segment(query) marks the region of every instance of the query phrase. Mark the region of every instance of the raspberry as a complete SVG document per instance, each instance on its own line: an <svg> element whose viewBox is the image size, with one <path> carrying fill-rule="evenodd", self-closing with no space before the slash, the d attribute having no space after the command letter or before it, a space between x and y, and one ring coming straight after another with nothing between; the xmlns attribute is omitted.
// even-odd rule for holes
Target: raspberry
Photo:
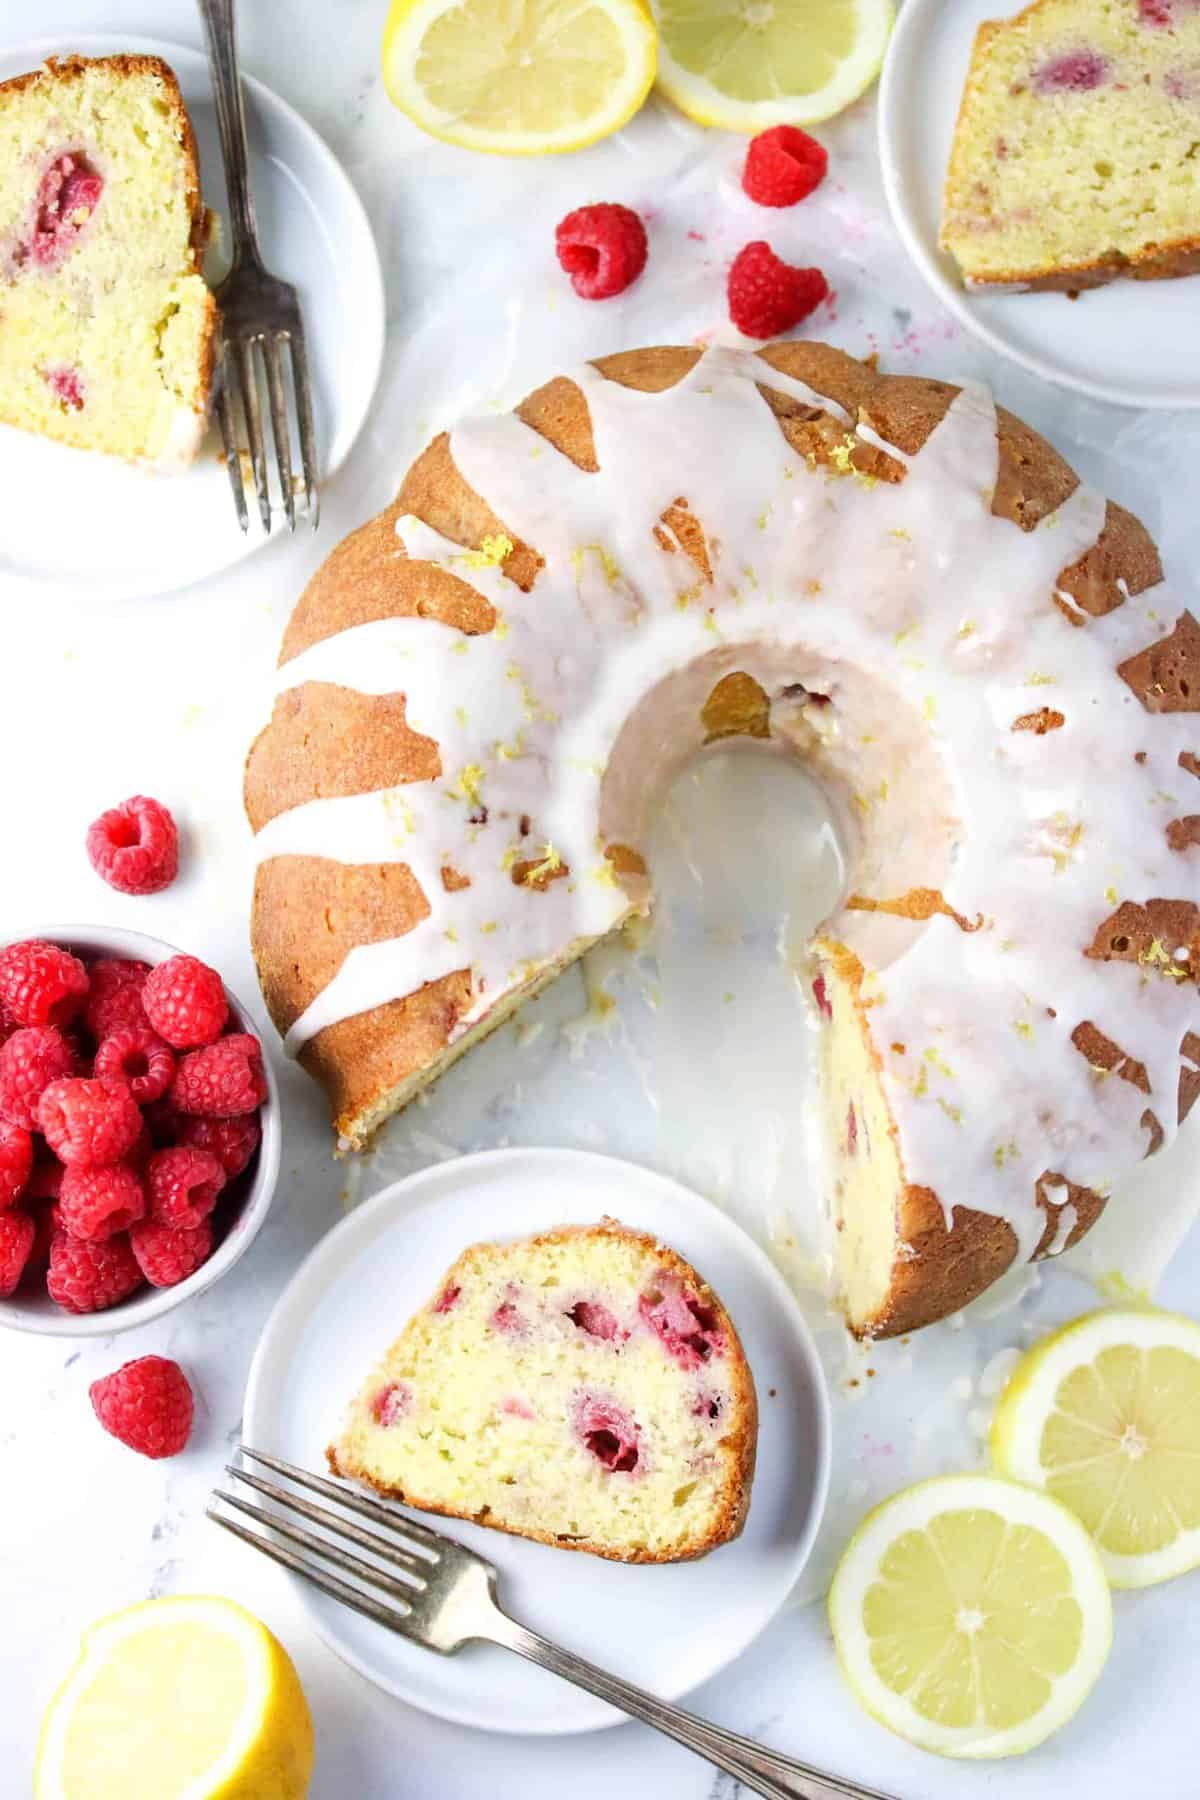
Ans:
<svg viewBox="0 0 1200 1800"><path fill-rule="evenodd" d="M159 1459L175 1455L185 1447L191 1431L194 1407L192 1390L180 1366L171 1360L150 1354L127 1363L113 1373L90 1384L89 1395L95 1415L103 1428L126 1446L149 1458Z"/></svg>
<svg viewBox="0 0 1200 1800"><path fill-rule="evenodd" d="M17 1024L31 1027L64 1026L79 1012L89 991L89 978L83 962L58 946L38 940L28 940L0 950L0 995Z"/></svg>
<svg viewBox="0 0 1200 1800"><path fill-rule="evenodd" d="M171 1049L149 1025L126 1028L114 1033L99 1044L92 1069L96 1076L118 1076L126 1081L135 1100L143 1106L164 1096L174 1075L175 1059Z"/></svg>
<svg viewBox="0 0 1200 1800"><path fill-rule="evenodd" d="M18 1024L5 1002L0 998L0 1047L19 1029Z"/></svg>
<svg viewBox="0 0 1200 1800"><path fill-rule="evenodd" d="M148 1024L141 1002L141 990L150 971L149 965L136 961L106 958L97 960L90 968L91 990L84 1014L85 1026L98 1041L120 1030Z"/></svg>
<svg viewBox="0 0 1200 1800"><path fill-rule="evenodd" d="M33 1142L28 1129L0 1120L0 1209L10 1206L22 1195L28 1184L33 1165Z"/></svg>
<svg viewBox="0 0 1200 1800"><path fill-rule="evenodd" d="M261 1045L248 1034L233 1034L212 1045L193 1051L180 1062L170 1092L171 1101L183 1113L208 1117L231 1117L254 1112L266 1097L267 1087L262 1065Z"/></svg>
<svg viewBox="0 0 1200 1800"><path fill-rule="evenodd" d="M135 1224L130 1231L130 1245L148 1283L157 1288L170 1287L187 1278L208 1259L213 1245L213 1232L210 1220L206 1218L194 1227L187 1230L148 1219Z"/></svg>
<svg viewBox="0 0 1200 1800"><path fill-rule="evenodd" d="M765 241L755 241L744 247L733 262L728 279L727 292L730 318L739 331L750 337L766 339L788 330L808 316L828 293L828 285L822 272L815 268L803 269L787 264L777 257Z"/></svg>
<svg viewBox="0 0 1200 1800"><path fill-rule="evenodd" d="M156 800L137 795L101 815L88 829L86 840L88 858L94 871L115 890L132 895L146 895L162 891L174 881L178 866L178 833L171 813Z"/></svg>
<svg viewBox="0 0 1200 1800"><path fill-rule="evenodd" d="M233 1181L247 1167L261 1138L261 1129L254 1115L243 1115L237 1118L215 1119L196 1117L181 1119L176 1142L210 1152L222 1163L227 1181Z"/></svg>
<svg viewBox="0 0 1200 1800"><path fill-rule="evenodd" d="M38 1109L38 1121L52 1151L67 1165L93 1166L116 1163L132 1149L142 1130L141 1115L126 1082L117 1077L103 1076L96 1078L74 1078L52 1082L42 1094Z"/></svg>
<svg viewBox="0 0 1200 1800"><path fill-rule="evenodd" d="M157 1223L185 1230L194 1230L208 1217L225 1182L225 1172L218 1158L209 1152L186 1146L179 1146L158 1151L150 1160L146 1173L149 1216Z"/></svg>
<svg viewBox="0 0 1200 1800"><path fill-rule="evenodd" d="M73 1166L66 1169L61 1185L60 1204L62 1227L75 1238L98 1241L123 1231L143 1217L146 1209L142 1183L135 1171L123 1163L99 1168Z"/></svg>
<svg viewBox="0 0 1200 1800"><path fill-rule="evenodd" d="M54 1026L21 1028L0 1047L0 1116L28 1130L38 1129L38 1105L45 1087L74 1072L76 1065L75 1055L67 1039Z"/></svg>
<svg viewBox="0 0 1200 1800"><path fill-rule="evenodd" d="M52 1239L46 1285L51 1298L68 1312L84 1314L107 1309L125 1299L142 1284L142 1275L125 1234L99 1241L79 1240L60 1230Z"/></svg>
<svg viewBox="0 0 1200 1800"><path fill-rule="evenodd" d="M586 300L601 300L620 294L641 274L647 259L647 237L641 218L632 209L615 203L602 203L580 207L567 215L556 228L556 247L559 264L570 277L575 293Z"/></svg>
<svg viewBox="0 0 1200 1800"><path fill-rule="evenodd" d="M760 205L778 208L794 205L811 193L825 177L828 161L827 153L822 145L800 128L784 124L765 131L754 138L749 146L742 177L742 188L749 198Z"/></svg>
<svg viewBox="0 0 1200 1800"><path fill-rule="evenodd" d="M0 1297L6 1298L14 1292L20 1281L32 1251L36 1234L36 1227L32 1217L17 1207L0 1212Z"/></svg>
<svg viewBox="0 0 1200 1800"><path fill-rule="evenodd" d="M147 979L142 994L142 1003L151 1026L173 1048L186 1049L211 1044L219 1038L228 1018L228 1004L220 975L195 957L178 954L153 970Z"/></svg>

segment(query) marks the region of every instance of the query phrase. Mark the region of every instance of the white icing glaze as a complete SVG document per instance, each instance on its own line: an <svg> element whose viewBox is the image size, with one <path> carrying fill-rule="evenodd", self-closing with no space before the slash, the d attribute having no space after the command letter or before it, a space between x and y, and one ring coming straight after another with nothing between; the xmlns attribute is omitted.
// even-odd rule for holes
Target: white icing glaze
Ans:
<svg viewBox="0 0 1200 1800"><path fill-rule="evenodd" d="M816 771L845 793L858 842L850 888L886 900L914 885L914 857L976 932L938 915L924 923L843 911L827 927L868 963L874 1034L910 1180L1011 1221L1027 1257L1045 1228L1034 1185L1045 1171L1103 1192L1144 1153L1144 1093L1091 1069L1069 1038L1088 1019L1145 1067L1165 1137L1174 1136L1180 1039L1196 1020L1194 985L1136 965L1092 961L1082 953L1119 899L1200 897L1199 862L1168 850L1163 826L1190 804L1177 757L1200 737L1188 715L1149 716L1115 671L1118 662L1168 633L1175 617L1159 588L1077 628L1052 603L1057 575L1092 547L1104 524L1104 501L1082 485L1031 533L990 513L998 463L995 408L984 390L966 387L897 485L810 467L787 443L755 383L818 405L821 397L745 352L711 350L668 392L626 390L588 366L574 377L589 403L599 472L582 472L512 413L471 421L453 431L450 452L464 479L545 563L528 596L494 567L411 518L397 525L407 552L449 569L499 609L499 629L474 638L420 617L360 625L316 644L281 669L281 691L310 680L405 696L409 724L439 744L443 776L383 793L309 802L279 816L258 835L259 858L290 853L409 865L432 912L402 939L357 947L288 1033L292 1051L324 1027L469 966L475 995L460 1032L538 967L611 930L635 902L614 880L605 842L635 842L656 777L693 744L657 716L656 689L703 669L700 699L724 672L742 668L765 686L782 736L807 715L783 690L793 681L832 697L810 746ZM654 525L681 495L705 530L714 581L655 542ZM567 863L570 873L539 891L511 880L513 859ZM1011 724L1047 703L1066 715L1064 728L1040 736ZM445 864L470 878L469 888L443 892Z"/></svg>

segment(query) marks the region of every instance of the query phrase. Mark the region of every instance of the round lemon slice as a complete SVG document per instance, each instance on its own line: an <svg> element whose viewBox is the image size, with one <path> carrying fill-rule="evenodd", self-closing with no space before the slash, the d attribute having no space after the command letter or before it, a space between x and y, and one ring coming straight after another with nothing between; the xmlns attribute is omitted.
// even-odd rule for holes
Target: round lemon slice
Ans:
<svg viewBox="0 0 1200 1800"><path fill-rule="evenodd" d="M660 35L658 85L671 101L699 124L753 133L777 124L806 125L824 120L843 110L862 94L879 73L894 17L892 0L654 0Z"/></svg>
<svg viewBox="0 0 1200 1800"><path fill-rule="evenodd" d="M307 1791L314 1756L312 1723L298 1676L284 1648L260 1622L236 1604L218 1597L192 1596L154 1599L100 1621L85 1634L79 1659L51 1703L42 1725L34 1781L35 1800L127 1800L135 1793L166 1800L301 1800Z"/></svg>
<svg viewBox="0 0 1200 1800"><path fill-rule="evenodd" d="M991 1447L994 1464L1005 1473L1045 1489L1073 1511L1094 1538L1111 1584L1120 1587L1147 1586L1200 1566L1200 1326L1186 1318L1147 1308L1098 1311L1076 1320L1031 1350L1017 1367L1003 1393L992 1426Z"/></svg>
<svg viewBox="0 0 1200 1800"><path fill-rule="evenodd" d="M534 156L578 149L614 132L640 108L654 80L657 36L645 0L467 0L393 0L383 36L383 74L391 100L428 133L463 147L498 154Z"/></svg>
<svg viewBox="0 0 1200 1800"><path fill-rule="evenodd" d="M842 1669L859 1702L880 1722L923 1749L958 1758L1006 1757L1035 1747L1073 1715L1099 1676L1111 1644L1111 1599L1093 1543L1071 1513L1046 1495L992 1475L962 1475L933 1479L901 1491L872 1512L854 1534L836 1570L829 1598L830 1620Z"/></svg>

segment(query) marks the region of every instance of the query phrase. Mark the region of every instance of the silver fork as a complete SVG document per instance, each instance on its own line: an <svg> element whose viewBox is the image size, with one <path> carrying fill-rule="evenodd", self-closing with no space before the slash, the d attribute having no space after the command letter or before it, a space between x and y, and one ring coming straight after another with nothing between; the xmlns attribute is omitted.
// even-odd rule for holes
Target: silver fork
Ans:
<svg viewBox="0 0 1200 1800"><path fill-rule="evenodd" d="M241 530L248 531L248 511L235 416L235 398L239 393L263 533L271 532L272 516L255 350L258 346L263 360L279 481L289 530L295 531L296 513L287 397L282 350L289 347L307 515L314 530L318 524L317 455L304 334L296 288L270 274L262 263L249 176L244 110L236 50L234 0L198 0L205 31L231 215L232 263L215 296L221 316L222 345L213 398Z"/></svg>
<svg viewBox="0 0 1200 1800"><path fill-rule="evenodd" d="M216 1490L206 1513L210 1519L352 1609L417 1644L449 1656L473 1640L497 1644L561 1676L697 1752L765 1800L889 1800L889 1795L814 1769L666 1703L543 1638L512 1619L498 1604L496 1568L462 1544L394 1507L332 1479L311 1474L275 1456L239 1444L240 1455L376 1526L373 1531L244 1467L227 1464L227 1473L261 1496L331 1535L323 1537L238 1494ZM268 1537L221 1511L222 1506L254 1520L274 1534ZM349 1583L310 1560L315 1557L353 1579ZM342 1546L348 1543L374 1560L369 1561Z"/></svg>

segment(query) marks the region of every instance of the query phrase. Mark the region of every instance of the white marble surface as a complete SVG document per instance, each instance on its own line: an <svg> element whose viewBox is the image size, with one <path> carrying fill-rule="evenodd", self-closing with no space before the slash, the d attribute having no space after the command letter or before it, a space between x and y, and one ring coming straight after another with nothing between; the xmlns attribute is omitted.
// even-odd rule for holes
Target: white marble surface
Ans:
<svg viewBox="0 0 1200 1800"><path fill-rule="evenodd" d="M807 207L767 220L737 192L738 141L701 133L653 106L616 142L550 165L485 162L417 139L385 102L375 66L383 0L243 1L245 65L297 106L345 160L372 214L390 287L390 347L384 382L365 438L327 494L320 537L275 544L222 581L166 600L112 605L2 593L3 935L68 918L125 922L206 953L249 999L254 996L245 929L249 857L238 797L240 753L260 718L281 625L302 583L339 536L378 507L430 430L465 407L509 400L557 367L631 343L690 339L723 328L721 261L750 236L768 235L783 254L823 263L837 292L820 334L903 372L986 374L1012 408L1052 434L1087 474L1141 512L1164 546L1173 580L1186 586L1200 490L1200 427L1106 410L1055 393L988 361L931 302L903 259L880 205L869 100L828 130L832 179ZM287 1140L279 1199L255 1249L215 1290L148 1330L81 1346L7 1336L0 1341L0 1593L9 1627L0 1637L0 1792L24 1793L38 1716L87 1621L154 1592L217 1589L244 1599L274 1627L297 1658L317 1720L316 1800L477 1800L482 1794L732 1800L733 1786L638 1727L560 1741L485 1738L408 1711L341 1667L310 1634L285 1579L204 1521L203 1501L237 1432L246 1369L264 1314L306 1251L353 1200L430 1158L504 1142L559 1142L606 1148L656 1164L721 1198L763 1237L787 1232L782 1203L804 1151L778 1105L746 1106L773 1073L762 1044L786 1040L798 1017L785 975L768 952L789 913L815 912L828 870L812 810L809 837L763 877L748 872L779 792L717 768L740 796L734 854L707 836L685 791L664 822L662 866L672 920L639 961L599 966L621 1002L604 1024L575 973L537 1004L540 1033L503 1031L352 1172L331 1162L318 1096L294 1070L284 1070ZM1164 1800L1192 1796L1193 1671L1200 1648L1196 1578L1117 1600L1117 1645L1097 1698L1054 1743L1019 1764L963 1768L911 1752L863 1717L839 1683L821 1607L806 1604L857 1515L907 1477L973 1462L1004 1352L1091 1301L1083 1282L1058 1268L996 1308L854 1361L834 1331L823 1333L835 1403L838 1465L829 1517L806 1588L752 1651L694 1698L699 1710L909 1800L1035 1799L1070 1783L1101 1800L1141 1787ZM135 1459L96 1428L86 1384L130 1356L153 1350L181 1358L201 1397L194 1440L184 1456L159 1466ZM91 878L81 848L87 820L137 790L158 793L187 826L185 874L167 895L131 902ZM653 260L628 298L593 308L573 300L552 259L552 225L571 204L625 198L649 216ZM3 37L123 30L194 44L199 27L187 0L49 0L37 10L4 8ZM1153 1182L1125 1195L1140 1224L1196 1183L1195 1142L1185 1140ZM693 1058L687 1037L707 982L738 989L714 1046ZM1200 1237L1191 1234L1159 1290L1166 1302L1195 1310Z"/></svg>

